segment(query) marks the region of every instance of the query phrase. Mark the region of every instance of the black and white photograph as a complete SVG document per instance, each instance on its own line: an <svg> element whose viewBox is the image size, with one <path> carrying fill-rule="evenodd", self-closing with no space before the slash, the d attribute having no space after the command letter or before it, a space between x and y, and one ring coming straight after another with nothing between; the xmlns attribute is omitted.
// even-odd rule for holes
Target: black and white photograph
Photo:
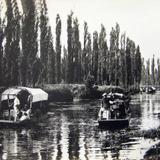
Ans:
<svg viewBox="0 0 160 160"><path fill-rule="evenodd" d="M0 160L160 160L160 21L160 0L0 0Z"/></svg>

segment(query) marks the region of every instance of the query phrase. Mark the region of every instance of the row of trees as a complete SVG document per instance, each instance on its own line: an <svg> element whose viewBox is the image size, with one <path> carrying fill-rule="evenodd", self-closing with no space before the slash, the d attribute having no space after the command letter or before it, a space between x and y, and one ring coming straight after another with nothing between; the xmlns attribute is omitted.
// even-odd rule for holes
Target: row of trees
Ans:
<svg viewBox="0 0 160 160"><path fill-rule="evenodd" d="M124 87L127 87L131 85L139 85L141 80L141 55L139 46L136 46L134 41L130 39L124 34L120 35L120 27L118 23L112 29L110 33L110 43L108 48L106 36L106 30L104 25L101 25L101 30L99 34L96 30L93 34L93 40L91 39L91 35L88 30L87 22L84 23L83 46L83 48L79 39L79 28L78 19L73 17L73 12L68 17L67 21L68 45L68 49L64 48L64 56L62 60L62 68L63 78L66 82L71 83L79 83L83 82L89 75L94 77L95 81L99 84L107 84L120 85Z"/></svg>
<svg viewBox="0 0 160 160"><path fill-rule="evenodd" d="M6 16L3 20L0 16L0 85L10 86L11 85L35 86L37 84L56 83L60 83L63 81L67 83L83 83L91 75L98 84L107 84L120 85L124 87L128 87L132 85L139 86L141 79L141 55L139 46L136 46L135 42L129 38L125 34L120 34L120 27L118 23L111 29L109 45L107 43L106 30L104 25L101 25L101 29L99 33L96 30L92 35L88 30L88 26L87 22L84 22L83 40L83 45L80 41L79 34L79 26L78 19L74 17L72 12L68 15L67 22L67 47L61 45L61 32L62 28L60 15L58 13L56 18L55 39L55 47L54 47L52 31L49 25L49 19L47 13L47 7L45 0L43 0L43 6L40 10L40 15L36 9L36 5L34 0L28 1L23 1L25 9L23 15L20 15L18 8L17 1L6 0L7 7Z"/></svg>
<svg viewBox="0 0 160 160"><path fill-rule="evenodd" d="M16 0L6 0L6 7L7 5L6 15L3 20L0 16L0 76L1 78L0 85L10 86L15 85L25 85L29 86L34 85L37 83L51 83L55 82L55 70L54 72L55 64L55 52L53 48L53 40L51 31L51 27L48 24L47 8L46 7L45 1L43 1L44 4L40 11L40 16L36 9L36 4L34 0L29 1L25 0L22 1L23 9L24 10L23 15L21 15L18 8L18 4Z"/></svg>
<svg viewBox="0 0 160 160"><path fill-rule="evenodd" d="M142 76L142 82L141 80L142 85L147 85L160 86L160 61L159 57L156 61L154 54L153 57L150 59L149 59L145 62L143 58L142 63L142 73L141 78Z"/></svg>

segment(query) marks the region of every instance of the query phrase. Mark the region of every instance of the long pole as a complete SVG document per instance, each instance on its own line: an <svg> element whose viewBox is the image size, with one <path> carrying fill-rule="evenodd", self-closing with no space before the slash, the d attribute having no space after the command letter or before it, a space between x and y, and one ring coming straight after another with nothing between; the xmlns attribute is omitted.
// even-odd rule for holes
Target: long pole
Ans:
<svg viewBox="0 0 160 160"><path fill-rule="evenodd" d="M9 119L9 121L11 117L10 116L10 108L9 97L9 93L8 96L8 107Z"/></svg>

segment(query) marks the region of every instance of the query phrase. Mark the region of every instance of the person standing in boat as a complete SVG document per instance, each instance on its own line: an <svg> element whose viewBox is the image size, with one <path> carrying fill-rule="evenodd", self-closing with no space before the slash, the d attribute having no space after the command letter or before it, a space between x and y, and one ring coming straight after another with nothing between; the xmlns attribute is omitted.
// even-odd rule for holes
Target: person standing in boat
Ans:
<svg viewBox="0 0 160 160"><path fill-rule="evenodd" d="M103 96L102 99L102 106L107 109L110 109L110 101L109 103L110 100L107 94L108 93L105 93L101 96Z"/></svg>
<svg viewBox="0 0 160 160"><path fill-rule="evenodd" d="M110 107L109 100L107 96L107 93L104 93L102 96L102 103L101 108L99 113L99 117L101 117L101 119L109 119L110 117Z"/></svg>
<svg viewBox="0 0 160 160"><path fill-rule="evenodd" d="M32 102L33 98L30 94L27 99L27 104L30 110L32 107Z"/></svg>
<svg viewBox="0 0 160 160"><path fill-rule="evenodd" d="M14 100L13 108L14 110L14 121L17 121L18 119L19 111L20 105L20 101L17 95Z"/></svg>

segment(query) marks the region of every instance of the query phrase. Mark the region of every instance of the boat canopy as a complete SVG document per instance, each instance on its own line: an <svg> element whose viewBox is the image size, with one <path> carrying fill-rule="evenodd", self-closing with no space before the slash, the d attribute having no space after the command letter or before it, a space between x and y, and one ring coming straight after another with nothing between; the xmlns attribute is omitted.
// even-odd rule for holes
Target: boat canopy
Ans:
<svg viewBox="0 0 160 160"><path fill-rule="evenodd" d="M4 91L1 96L1 101L4 101L10 99L14 99L15 97L16 96L21 93L23 92L24 93L23 91L28 92L28 94L32 95L33 99L32 100L33 104L34 102L47 101L48 99L48 94L46 92L39 88L35 88L21 87L16 87L12 88L9 88Z"/></svg>

